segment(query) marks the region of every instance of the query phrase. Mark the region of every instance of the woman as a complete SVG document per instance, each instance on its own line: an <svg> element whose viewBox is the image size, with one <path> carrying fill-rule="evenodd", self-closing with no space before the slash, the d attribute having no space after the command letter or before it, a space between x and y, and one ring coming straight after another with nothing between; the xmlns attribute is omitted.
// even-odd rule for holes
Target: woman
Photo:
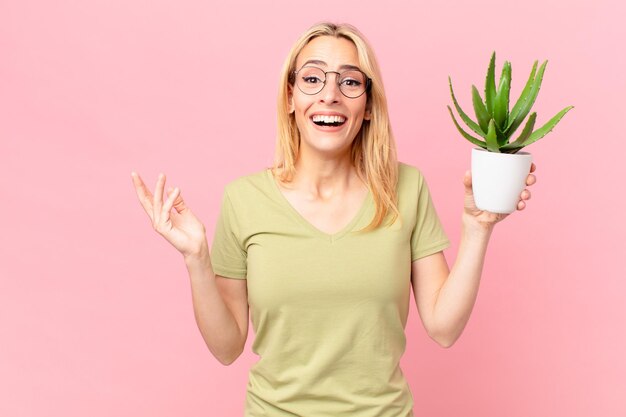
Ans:
<svg viewBox="0 0 626 417"><path fill-rule="evenodd" d="M442 251L449 245L420 170L397 161L381 76L373 52L362 35L353 26L322 23L311 28L295 43L284 65L278 101L278 131L275 166L232 181L226 186L210 252L202 225L185 204L177 187L163 200L165 176L160 174L153 197L136 173L132 176L137 193L156 230L183 254L190 275L196 321L210 351L222 364L229 365L242 353L248 334L248 307L256 335L252 350L261 358L250 370L245 416L412 416L413 399L398 363L405 349L405 329L412 285L421 321L431 338L443 347L450 347L460 335L469 318L476 297L488 240L495 224L507 216L478 210L474 204L469 171L465 176L465 202L461 242L455 264L450 272ZM531 193L524 189L517 207L522 210ZM526 184L532 185L536 178L530 173Z"/></svg>

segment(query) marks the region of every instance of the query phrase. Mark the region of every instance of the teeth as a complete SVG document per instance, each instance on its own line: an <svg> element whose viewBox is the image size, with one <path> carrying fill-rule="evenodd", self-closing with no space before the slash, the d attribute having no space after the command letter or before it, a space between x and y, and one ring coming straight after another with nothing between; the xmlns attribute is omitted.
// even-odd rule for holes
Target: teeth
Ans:
<svg viewBox="0 0 626 417"><path fill-rule="evenodd" d="M346 120L345 117L334 115L335 116L315 115L311 118L314 122L335 123L342 123Z"/></svg>

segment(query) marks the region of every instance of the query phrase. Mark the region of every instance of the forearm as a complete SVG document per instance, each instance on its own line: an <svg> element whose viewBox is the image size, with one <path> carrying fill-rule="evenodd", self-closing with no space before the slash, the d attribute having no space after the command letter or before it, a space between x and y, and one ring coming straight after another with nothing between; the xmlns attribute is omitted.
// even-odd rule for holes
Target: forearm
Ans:
<svg viewBox="0 0 626 417"><path fill-rule="evenodd" d="M196 322L206 344L211 352L222 364L227 365L233 362L240 354L244 346L240 329L234 317L222 299L216 284L215 274L212 269L210 259L207 254L186 257L185 261L190 277L194 313Z"/></svg>
<svg viewBox="0 0 626 417"><path fill-rule="evenodd" d="M464 214L462 224L461 240L457 257L448 277L440 289L435 305L433 314L436 332L438 339L448 346L452 345L461 334L468 321L477 297L486 251L493 227L485 227Z"/></svg>

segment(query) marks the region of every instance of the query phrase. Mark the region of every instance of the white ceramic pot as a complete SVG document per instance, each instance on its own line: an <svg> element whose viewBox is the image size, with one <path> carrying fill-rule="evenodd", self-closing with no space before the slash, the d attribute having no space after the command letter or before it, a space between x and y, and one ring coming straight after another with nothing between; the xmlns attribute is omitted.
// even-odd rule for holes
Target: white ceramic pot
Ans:
<svg viewBox="0 0 626 417"><path fill-rule="evenodd" d="M515 211L522 192L526 186L526 179L530 171L532 160L532 155L526 152L519 152L515 154L509 154L490 152L480 148L474 148L472 151L471 164L473 192L476 205L479 209L497 213L511 213Z"/></svg>

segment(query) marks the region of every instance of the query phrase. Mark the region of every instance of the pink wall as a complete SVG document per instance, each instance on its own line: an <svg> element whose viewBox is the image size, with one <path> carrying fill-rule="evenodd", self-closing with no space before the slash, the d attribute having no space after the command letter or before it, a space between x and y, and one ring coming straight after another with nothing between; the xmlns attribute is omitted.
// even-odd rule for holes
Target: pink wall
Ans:
<svg viewBox="0 0 626 417"><path fill-rule="evenodd" d="M551 134L527 149L534 154L538 180L526 210L511 215L493 233L475 311L461 339L448 351L427 338L413 305L407 329L409 340L403 366L414 392L416 416L626 416L625 307L624 222L623 98L626 93L623 2L530 0L522 3L481 0L456 4L429 2L321 2L318 7L282 0L276 13L260 3L110 0L49 2L22 0L0 2L0 284L0 416L242 416L248 367L257 359L251 352L252 331L244 355L230 367L222 367L207 350L194 322L188 278L181 256L154 231L136 199L129 174L136 169L153 187L159 171L165 172L206 226L211 240L224 183L270 164L273 154L277 81L282 61L298 34L318 20L350 21L369 37L381 63L401 160L419 166L427 177L439 212L453 244L446 254L451 264L456 256L463 196L462 175L469 166L470 146L454 129L445 106L450 103L446 76L451 75L463 107L470 109L470 84L481 85L492 49L498 51L497 75L505 58L513 63L513 95L516 99L535 59L550 60L536 106L540 124L569 104L576 106Z"/></svg>

